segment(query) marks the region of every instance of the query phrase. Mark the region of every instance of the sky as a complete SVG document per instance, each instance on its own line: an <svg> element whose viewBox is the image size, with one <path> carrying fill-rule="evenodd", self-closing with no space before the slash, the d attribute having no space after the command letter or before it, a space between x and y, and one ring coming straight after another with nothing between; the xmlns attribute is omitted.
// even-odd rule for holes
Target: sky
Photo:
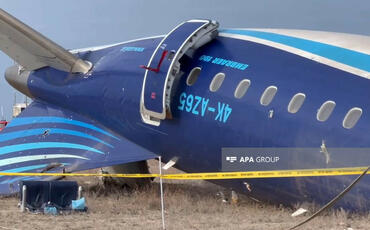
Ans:
<svg viewBox="0 0 370 230"><path fill-rule="evenodd" d="M143 37L166 34L174 27L183 21L196 18L204 18L218 21L221 28L279 28L319 30L370 35L370 0L346 0L257 0L253 1L245 0L150 0L65 0L61 1L39 0L0 0L0 7L55 42L67 49L71 49L110 44ZM15 90L7 84L3 76L6 68L12 65L13 61L0 51L0 105L4 108L5 118L10 119ZM17 92L17 102L24 102L24 96Z"/></svg>

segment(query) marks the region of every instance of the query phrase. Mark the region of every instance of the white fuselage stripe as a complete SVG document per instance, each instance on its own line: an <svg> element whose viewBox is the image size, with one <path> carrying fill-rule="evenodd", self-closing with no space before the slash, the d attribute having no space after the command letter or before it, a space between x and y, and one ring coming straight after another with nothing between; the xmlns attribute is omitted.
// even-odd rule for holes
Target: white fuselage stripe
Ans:
<svg viewBox="0 0 370 230"><path fill-rule="evenodd" d="M359 69L353 67L333 60L305 51L289 46L275 42L262 39L250 36L244 35L224 33L220 33L219 36L232 38L249 41L269 46L282 50L295 54L326 65L357 75L365 78L370 79L370 73L366 71Z"/></svg>

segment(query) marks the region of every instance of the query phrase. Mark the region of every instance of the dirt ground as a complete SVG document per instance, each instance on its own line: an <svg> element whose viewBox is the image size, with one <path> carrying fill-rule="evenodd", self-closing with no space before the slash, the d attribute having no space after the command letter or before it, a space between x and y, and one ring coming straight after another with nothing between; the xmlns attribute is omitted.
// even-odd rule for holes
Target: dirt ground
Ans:
<svg viewBox="0 0 370 230"><path fill-rule="evenodd" d="M21 213L17 205L19 201L17 197L0 197L0 230L5 229L161 229L160 195L158 182L154 181L150 187L128 191L124 189L112 188L104 188L98 179L78 178L78 182L84 187L84 195L87 200L88 211L84 213L77 213L54 216L29 213ZM224 203L218 194L221 188L207 182L199 181L167 181L164 185L165 201L165 217L166 229L248 229L265 230L288 229L309 216L313 212L297 217L291 217L292 209L257 203L239 194L239 200L237 204ZM342 210L329 212L298 229L370 229L370 215L350 215ZM151 165L152 172L154 167Z"/></svg>

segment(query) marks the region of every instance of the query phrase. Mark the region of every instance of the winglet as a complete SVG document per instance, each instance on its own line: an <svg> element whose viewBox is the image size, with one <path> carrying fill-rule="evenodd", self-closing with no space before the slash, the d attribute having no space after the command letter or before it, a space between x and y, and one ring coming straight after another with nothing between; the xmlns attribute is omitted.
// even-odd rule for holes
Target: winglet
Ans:
<svg viewBox="0 0 370 230"><path fill-rule="evenodd" d="M91 69L92 65L91 63L78 58L60 46L25 24L1 9L0 10L0 49L27 70L33 70L48 66L61 70L69 72L82 73L86 73Z"/></svg>

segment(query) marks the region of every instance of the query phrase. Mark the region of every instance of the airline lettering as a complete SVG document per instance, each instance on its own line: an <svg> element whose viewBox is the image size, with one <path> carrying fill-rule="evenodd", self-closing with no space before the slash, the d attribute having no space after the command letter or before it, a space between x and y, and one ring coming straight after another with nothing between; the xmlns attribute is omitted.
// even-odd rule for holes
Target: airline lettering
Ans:
<svg viewBox="0 0 370 230"><path fill-rule="evenodd" d="M217 102L217 107L218 108L209 106L209 99L198 96L195 96L191 94L187 94L184 92L180 94L179 100L179 104L180 104L177 108L181 111L183 111L194 114L194 115L203 117L205 116L207 111L209 111L210 112L206 114L215 114L215 116L214 120L224 123L226 123L227 122L229 117L232 112L232 108L227 104L221 102Z"/></svg>
<svg viewBox="0 0 370 230"><path fill-rule="evenodd" d="M143 52L145 48L141 47L122 47L120 51L123 52Z"/></svg>
<svg viewBox="0 0 370 230"><path fill-rule="evenodd" d="M232 68L241 70L245 70L249 65L247 64L236 62L234 61L221 58L209 56L207 55L203 55L198 59L201 61L208 62L214 64L215 64Z"/></svg>

